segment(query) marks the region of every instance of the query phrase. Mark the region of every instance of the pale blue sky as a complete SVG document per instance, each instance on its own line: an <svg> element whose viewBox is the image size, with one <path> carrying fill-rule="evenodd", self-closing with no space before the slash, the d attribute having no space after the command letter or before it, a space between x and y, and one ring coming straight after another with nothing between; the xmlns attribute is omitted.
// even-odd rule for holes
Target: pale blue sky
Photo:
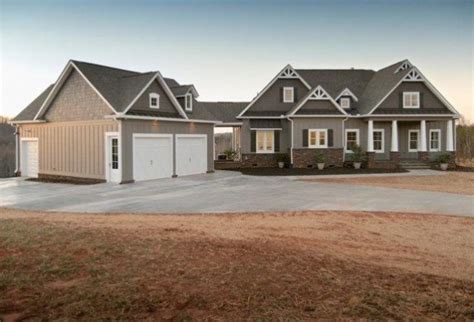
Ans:
<svg viewBox="0 0 474 322"><path fill-rule="evenodd" d="M50 84L54 82L69 59L75 59L139 71L160 70L165 76L176 78L179 82L195 84L203 100L251 100L283 66L290 62L295 68L354 68L377 69L406 58L416 65L459 111L474 121L473 104L473 42L473 2L457 0L445 1L212 1L43 1L0 0L1 62L1 103L0 114L14 116Z"/></svg>

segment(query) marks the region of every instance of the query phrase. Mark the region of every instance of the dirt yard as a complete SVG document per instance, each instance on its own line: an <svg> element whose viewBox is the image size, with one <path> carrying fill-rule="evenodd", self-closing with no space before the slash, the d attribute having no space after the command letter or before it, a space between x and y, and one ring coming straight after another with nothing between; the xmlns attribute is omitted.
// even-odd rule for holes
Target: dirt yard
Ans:
<svg viewBox="0 0 474 322"><path fill-rule="evenodd" d="M322 182L348 184L353 184L384 187L416 190L433 191L469 195L474 195L474 172L449 172L445 175L435 176L409 176L377 177L340 178L302 179L300 180L311 182Z"/></svg>
<svg viewBox="0 0 474 322"><path fill-rule="evenodd" d="M175 215L94 215L59 213L39 213L0 209L0 316L7 319L118 320L190 320L328 319L343 318L444 320L449 319L474 320L474 219L462 217L389 213L296 212L282 213Z"/></svg>

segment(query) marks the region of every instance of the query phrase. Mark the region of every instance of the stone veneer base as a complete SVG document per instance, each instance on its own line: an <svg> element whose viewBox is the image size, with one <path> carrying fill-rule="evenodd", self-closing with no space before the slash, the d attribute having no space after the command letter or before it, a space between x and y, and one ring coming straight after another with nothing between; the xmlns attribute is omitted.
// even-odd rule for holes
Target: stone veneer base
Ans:
<svg viewBox="0 0 474 322"><path fill-rule="evenodd" d="M343 149L336 148L332 149L319 149L304 148L300 149L293 149L293 168L309 168L316 167L315 157L317 153L323 154L326 160L325 163L325 167L343 167Z"/></svg>

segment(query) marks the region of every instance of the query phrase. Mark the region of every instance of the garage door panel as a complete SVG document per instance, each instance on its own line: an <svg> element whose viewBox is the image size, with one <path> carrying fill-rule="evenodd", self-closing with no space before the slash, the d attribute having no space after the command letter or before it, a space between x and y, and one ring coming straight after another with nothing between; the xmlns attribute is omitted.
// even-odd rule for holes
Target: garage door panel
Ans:
<svg viewBox="0 0 474 322"><path fill-rule="evenodd" d="M171 137L138 137L134 137L134 154L133 158L134 178L135 181L140 181L171 177L173 173L172 158L172 141Z"/></svg>
<svg viewBox="0 0 474 322"><path fill-rule="evenodd" d="M178 176L206 173L207 169L207 137L203 136L178 136L176 140L177 141L176 152L176 171Z"/></svg>

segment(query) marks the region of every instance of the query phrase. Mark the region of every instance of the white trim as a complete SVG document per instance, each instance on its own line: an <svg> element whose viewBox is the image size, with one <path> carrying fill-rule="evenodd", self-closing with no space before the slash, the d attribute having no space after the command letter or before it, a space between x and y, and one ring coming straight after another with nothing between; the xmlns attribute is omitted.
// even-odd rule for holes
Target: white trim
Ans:
<svg viewBox="0 0 474 322"><path fill-rule="evenodd" d="M359 147L360 145L360 129L348 128L350 129L345 129L344 134L344 149L345 153L353 153L353 151L352 150L348 150L347 146L347 133L350 132L356 132L357 136L356 137L356 143Z"/></svg>
<svg viewBox="0 0 474 322"><path fill-rule="evenodd" d="M371 119L369 121L368 119L367 138L367 152L374 152L373 145L373 125L374 121Z"/></svg>
<svg viewBox="0 0 474 322"><path fill-rule="evenodd" d="M446 117L455 119L459 118L459 115L445 114L372 114L374 115L370 115L370 117L383 117L387 118L394 117L400 118L401 117L413 118L424 117L441 117L446 118ZM359 118L364 118L368 116L366 115L361 115L359 116L354 116L352 117Z"/></svg>
<svg viewBox="0 0 474 322"><path fill-rule="evenodd" d="M350 109L351 107L351 102L350 98L346 97L342 97L344 98L340 98L340 104L341 108L346 109ZM347 106L343 106L343 102L347 102Z"/></svg>
<svg viewBox="0 0 474 322"><path fill-rule="evenodd" d="M335 98L336 102L341 96L351 96L357 103L358 101L358 99L355 94L354 94L347 88L345 88L345 89L341 91L341 93Z"/></svg>
<svg viewBox="0 0 474 322"><path fill-rule="evenodd" d="M105 144L104 147L105 156L104 161L105 159L105 172L106 176L105 178L107 182L112 182L114 181L110 181L110 170L108 165L109 161L112 162L109 159L109 150L108 141L109 137L117 137L118 141L118 164L119 178L118 182L114 182L119 184L122 180L122 163L121 152L122 152L121 148L121 143L120 132L105 132L104 135ZM120 123L119 126L120 128Z"/></svg>
<svg viewBox="0 0 474 322"><path fill-rule="evenodd" d="M184 97L185 103L185 111L190 112L192 112L193 108L193 95L190 93L186 93ZM190 97L190 101L189 99L190 104L188 107L188 97Z"/></svg>
<svg viewBox="0 0 474 322"><path fill-rule="evenodd" d="M415 70L420 74L422 78L421 82L425 83L425 84L433 93L438 98L442 101L451 112L455 114L452 118L456 117L459 118L460 116L459 112L447 101L444 97L426 78L416 67L414 67L409 71L414 70ZM401 83L405 81L404 79L409 72L407 72L403 78L388 92L388 94L383 97L370 111L367 115L371 115L372 117L372 113L378 108L381 103L385 101L385 100ZM422 115L418 115L416 116L420 116Z"/></svg>
<svg viewBox="0 0 474 322"><path fill-rule="evenodd" d="M381 150L376 150L375 148L375 144L373 144L373 152L378 153L384 153L385 151L385 133L384 129L373 129L373 133L379 132L382 133L381 142ZM374 140L374 135L372 135L372 140Z"/></svg>
<svg viewBox="0 0 474 322"><path fill-rule="evenodd" d="M446 151L450 152L455 151L455 145L454 136L456 131L455 130L455 126L453 130L453 125L455 125L453 120L448 120L447 123L447 128L446 133L447 131L446 140Z"/></svg>
<svg viewBox="0 0 474 322"><path fill-rule="evenodd" d="M286 86L287 87L283 87L283 94L282 92L283 99L283 103L294 103L294 87ZM286 91L289 90L291 91L291 99L287 98L285 94L285 90Z"/></svg>
<svg viewBox="0 0 474 322"><path fill-rule="evenodd" d="M241 122L231 122L227 123L223 122L224 123L217 123L219 124L215 126L217 127L240 127L244 124Z"/></svg>
<svg viewBox="0 0 474 322"><path fill-rule="evenodd" d="M265 130L272 131L280 131L283 129L281 128L250 128L250 130L263 131L267 131Z"/></svg>
<svg viewBox="0 0 474 322"><path fill-rule="evenodd" d="M73 62L74 61L69 61L52 88L47 97L43 103L41 107L33 119L36 120L40 116L52 101L52 99L56 96L66 80L66 76L69 76L70 72L73 67L82 77L86 82L99 96L114 113L118 113L114 108L105 98L85 76L82 72Z"/></svg>
<svg viewBox="0 0 474 322"><path fill-rule="evenodd" d="M48 121L44 120L25 120L23 121L10 121L6 123L13 125L14 124L23 124L40 123L45 123Z"/></svg>
<svg viewBox="0 0 474 322"><path fill-rule="evenodd" d="M403 78L404 81L411 82L415 82L422 81L425 79L416 71L418 70L413 69Z"/></svg>
<svg viewBox="0 0 474 322"><path fill-rule="evenodd" d="M154 93L149 93L149 108L154 109L159 109L160 107L160 95L157 93L152 92ZM157 102L157 104L155 105L152 104L152 99L155 98Z"/></svg>
<svg viewBox="0 0 474 322"><path fill-rule="evenodd" d="M283 119L285 118L284 115L280 115L282 116L244 116L238 118L240 119Z"/></svg>
<svg viewBox="0 0 474 322"><path fill-rule="evenodd" d="M162 117L142 116L118 114L116 115L111 115L105 116L105 118L122 119L128 119L149 120L164 121L175 122L196 123L222 124L221 123L220 121L199 120L197 119L190 119L170 118Z"/></svg>
<svg viewBox="0 0 474 322"><path fill-rule="evenodd" d="M195 137L193 138L207 138L207 134L177 134L175 136L178 138Z"/></svg>
<svg viewBox="0 0 474 322"><path fill-rule="evenodd" d="M17 174L19 172L20 168L20 158L19 160L20 154L20 135L18 126L15 126L15 172L13 173Z"/></svg>
<svg viewBox="0 0 474 322"><path fill-rule="evenodd" d="M398 124L397 120L392 120L391 131L391 152L399 152L398 133Z"/></svg>
<svg viewBox="0 0 474 322"><path fill-rule="evenodd" d="M258 93L256 97L251 101L247 107L243 109L241 113L237 116L237 118L241 118L250 107L257 101L258 101L263 94L279 79L286 79L280 75L283 73L289 68L292 70L297 77L293 77L298 79L309 89L307 90L311 90L311 86L296 72L290 64L288 64L268 83L262 91Z"/></svg>
<svg viewBox="0 0 474 322"><path fill-rule="evenodd" d="M176 95L177 98L183 97L191 91L193 92L194 97L198 98L199 96L199 94L194 86L195 85L179 85L177 86L171 86L170 89L172 88L179 87L190 86L190 88L184 93L186 94L180 95Z"/></svg>
<svg viewBox="0 0 474 322"><path fill-rule="evenodd" d="M419 109L420 107L420 92L408 91L410 92L403 92L402 97L402 107L405 109ZM417 105L413 105L405 106L405 97L407 96L411 96L410 101L412 101L412 95L415 95L417 98Z"/></svg>
<svg viewBox="0 0 474 322"><path fill-rule="evenodd" d="M430 129L429 132L429 151L432 152L440 152L441 150L441 129ZM434 132L438 133L438 141L437 139L438 144L438 148L434 149L431 145L432 141L432 136L431 136Z"/></svg>
<svg viewBox="0 0 474 322"><path fill-rule="evenodd" d="M23 171L23 157L24 153L23 148L23 142L27 142L30 141L35 142L39 142L39 139L38 137L23 137L25 138L20 138L20 154L19 167L21 174L21 176L25 176L25 171ZM39 143L38 143L37 147L38 151L37 150L38 166L38 172L36 178L38 175L40 170L39 163L39 153L40 155L39 147Z"/></svg>
<svg viewBox="0 0 474 322"><path fill-rule="evenodd" d="M27 141L39 141L39 138L37 137L22 137L24 138L20 138L20 142Z"/></svg>
<svg viewBox="0 0 474 322"><path fill-rule="evenodd" d="M305 99L302 100L293 110L290 114L287 115L292 116L296 116L295 113L300 110L305 103L309 100L329 100L336 108L344 114L341 116L347 116L348 114L339 105L324 89L321 85L318 85L318 86L308 93Z"/></svg>
<svg viewBox="0 0 474 322"><path fill-rule="evenodd" d="M394 73L395 74L399 72L400 71L402 71L408 69L412 67L412 65L409 61L408 59L407 59L402 62L402 63L397 69Z"/></svg>
<svg viewBox="0 0 474 322"><path fill-rule="evenodd" d="M255 134L255 141L256 139L255 146L255 153L260 154L268 154L275 153L275 135L274 130L266 129L262 130L257 130L257 132ZM265 146L266 148L267 136L266 132L270 132L273 134L273 138L272 149L271 151L265 149L263 150L259 150L258 145L258 132L264 132L264 138Z"/></svg>
<svg viewBox="0 0 474 322"><path fill-rule="evenodd" d="M288 120L291 124L291 132L290 149L290 163L293 164L293 158L294 140L294 120L289 117L287 117Z"/></svg>
<svg viewBox="0 0 474 322"><path fill-rule="evenodd" d="M317 114L309 115L297 114L299 115L291 115L292 118L344 118L351 117L348 115L340 115L342 114L330 115L323 114L321 115Z"/></svg>
<svg viewBox="0 0 474 322"><path fill-rule="evenodd" d="M328 148L328 129L323 129L319 128L317 129L308 129L308 148L321 149ZM319 140L320 139L319 134L320 132L324 132L325 134L325 141L324 145L320 145ZM311 133L314 132L316 133L316 144L314 145L311 144Z"/></svg>
<svg viewBox="0 0 474 322"><path fill-rule="evenodd" d="M417 152L419 151L420 143L420 130L416 129L410 129L408 132L408 152ZM411 133L417 133L417 148L415 149L411 149L410 147L411 137Z"/></svg>

